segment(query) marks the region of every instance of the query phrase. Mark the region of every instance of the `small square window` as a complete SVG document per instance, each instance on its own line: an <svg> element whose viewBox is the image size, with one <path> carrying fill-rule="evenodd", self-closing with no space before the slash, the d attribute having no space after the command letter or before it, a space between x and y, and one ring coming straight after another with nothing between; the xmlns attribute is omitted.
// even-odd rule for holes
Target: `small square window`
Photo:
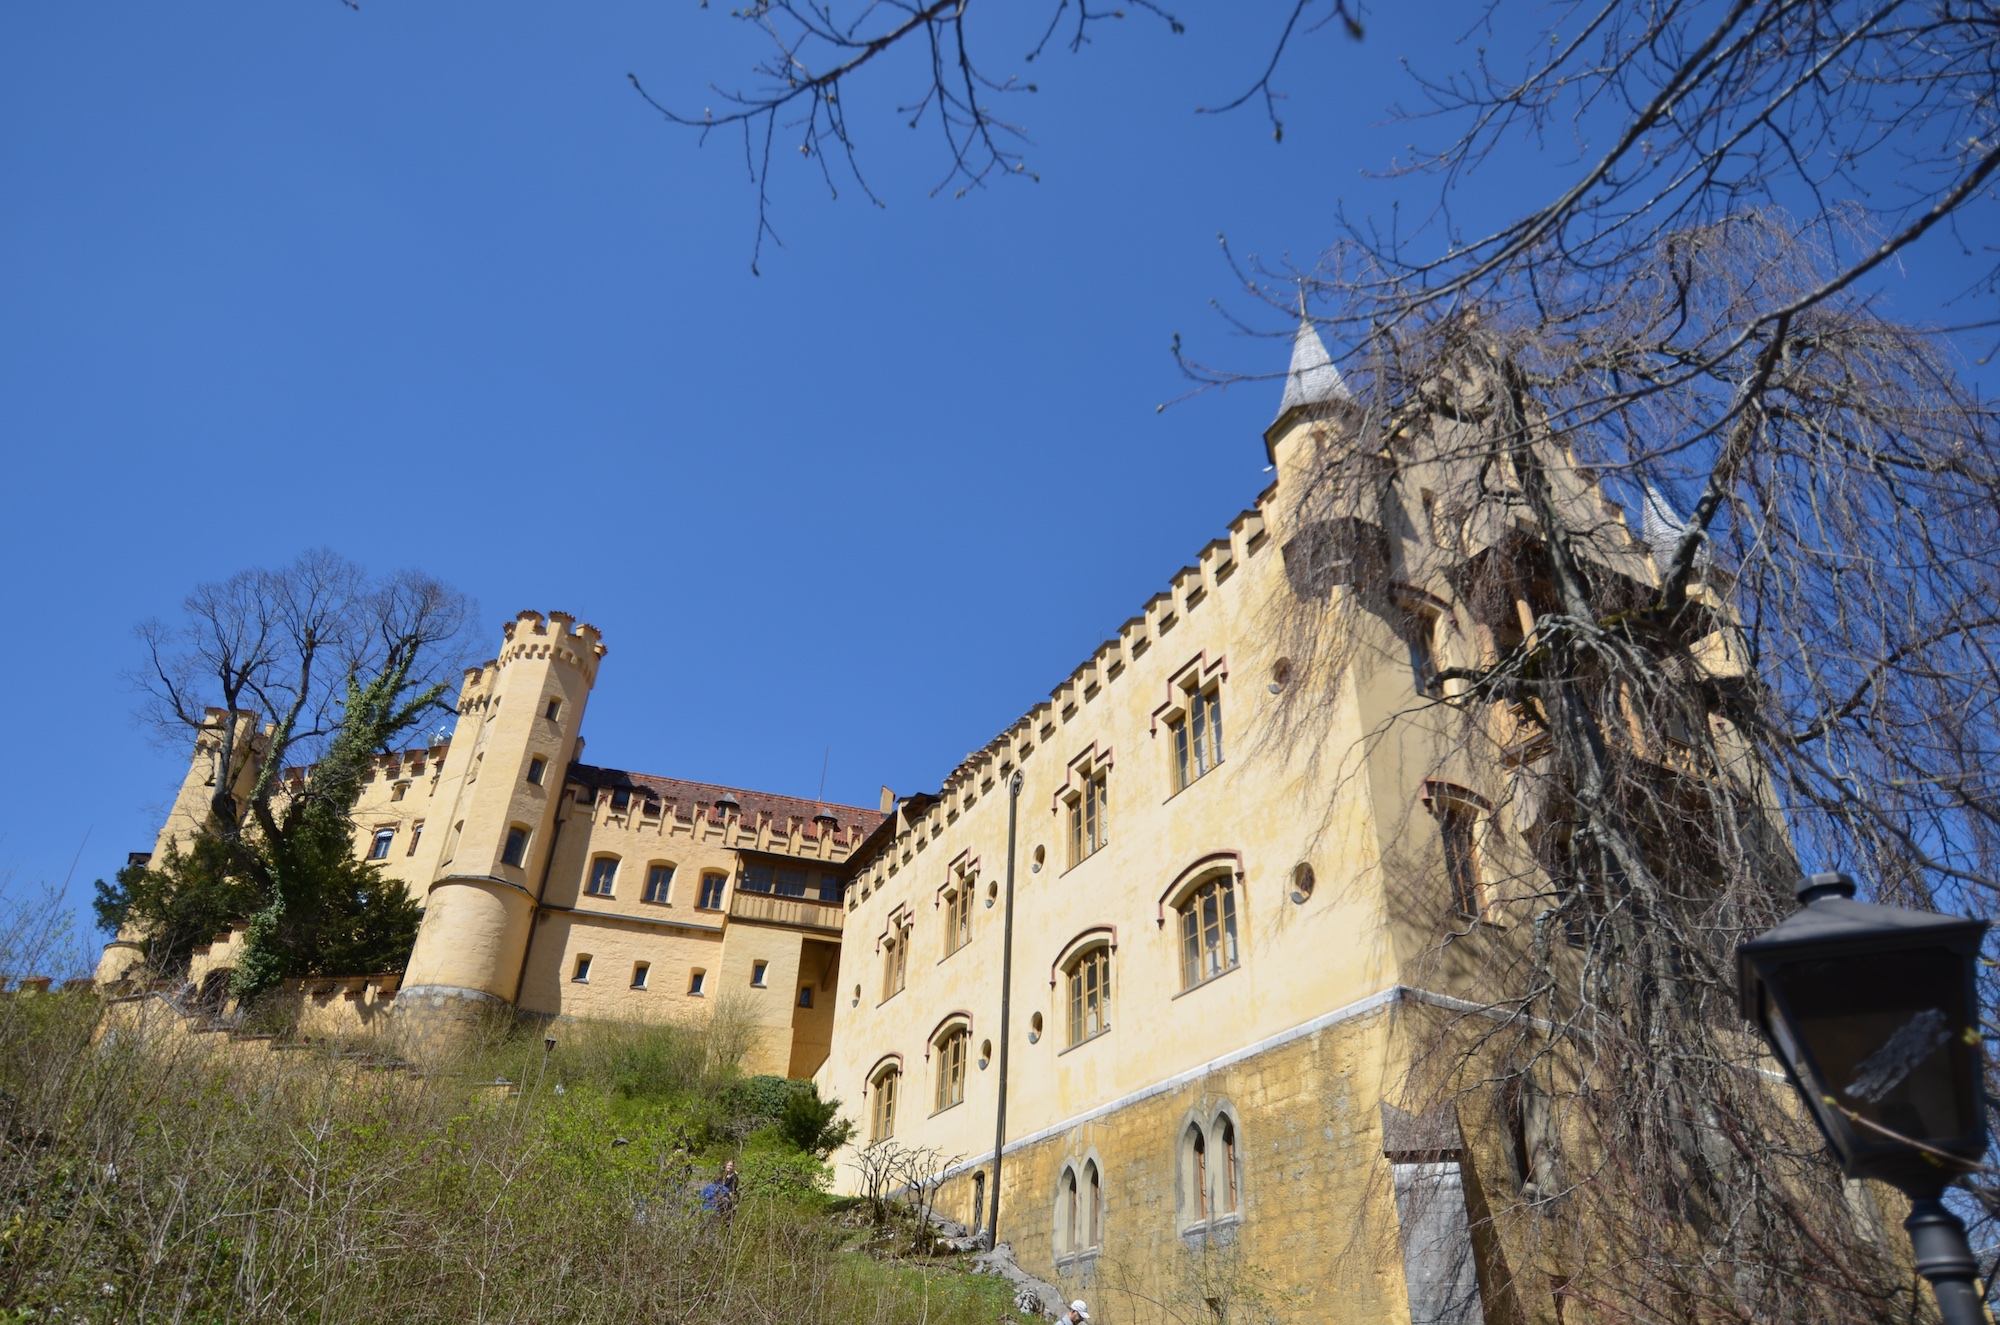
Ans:
<svg viewBox="0 0 2000 1325"><path fill-rule="evenodd" d="M586 954L577 956L571 981L578 983L588 983L592 961L592 957Z"/></svg>
<svg viewBox="0 0 2000 1325"><path fill-rule="evenodd" d="M552 720L557 720L561 712L562 700L558 697L552 697L547 702L545 709L545 718Z"/></svg>
<svg viewBox="0 0 2000 1325"><path fill-rule="evenodd" d="M542 785L547 766L547 760L541 757L535 757L531 761L526 776L529 783L536 785Z"/></svg>
<svg viewBox="0 0 2000 1325"><path fill-rule="evenodd" d="M387 859L395 835L393 828L386 828L377 831L374 835L368 858L374 860Z"/></svg>
<svg viewBox="0 0 2000 1325"><path fill-rule="evenodd" d="M691 970L688 992L689 996L703 997L706 971L700 968L695 968Z"/></svg>
<svg viewBox="0 0 2000 1325"><path fill-rule="evenodd" d="M639 962L634 965L631 987L636 990L646 990L650 968L649 963Z"/></svg>
<svg viewBox="0 0 2000 1325"><path fill-rule="evenodd" d="M753 963L751 978L751 986L759 988L767 987L768 962L762 961L757 961Z"/></svg>
<svg viewBox="0 0 2000 1325"><path fill-rule="evenodd" d="M502 864L515 867L524 866L530 835L528 830L518 825L509 828L501 859Z"/></svg>
<svg viewBox="0 0 2000 1325"><path fill-rule="evenodd" d="M622 788L614 791L611 800L612 810L622 812L628 809L631 801L631 790Z"/></svg>

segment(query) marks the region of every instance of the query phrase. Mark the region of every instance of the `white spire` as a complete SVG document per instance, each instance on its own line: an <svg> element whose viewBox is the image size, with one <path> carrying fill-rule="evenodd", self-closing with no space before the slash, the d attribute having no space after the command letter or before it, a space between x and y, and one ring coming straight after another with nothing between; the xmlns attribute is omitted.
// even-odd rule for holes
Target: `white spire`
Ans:
<svg viewBox="0 0 2000 1325"><path fill-rule="evenodd" d="M1302 317L1294 342L1289 370L1279 410L1280 417L1296 406L1325 404L1337 401L1352 401L1353 397L1310 319Z"/></svg>
<svg viewBox="0 0 2000 1325"><path fill-rule="evenodd" d="M1649 481L1645 481L1642 505L1641 539L1650 549L1656 564L1663 572L1669 564L1687 527L1687 522L1678 513L1669 499ZM1711 560L1705 537L1698 546L1695 561L1697 568L1706 568Z"/></svg>

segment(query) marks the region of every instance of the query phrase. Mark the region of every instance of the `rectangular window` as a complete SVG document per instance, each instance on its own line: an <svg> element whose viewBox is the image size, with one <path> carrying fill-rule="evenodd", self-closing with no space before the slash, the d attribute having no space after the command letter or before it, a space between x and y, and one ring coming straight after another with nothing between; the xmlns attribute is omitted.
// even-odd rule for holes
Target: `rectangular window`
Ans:
<svg viewBox="0 0 2000 1325"><path fill-rule="evenodd" d="M509 828L501 859L501 864L517 867L523 866L526 857L530 835L528 829L518 826L514 826Z"/></svg>
<svg viewBox="0 0 2000 1325"><path fill-rule="evenodd" d="M642 990L646 989L650 970L649 963L639 962L634 965L631 987L636 990Z"/></svg>
<svg viewBox="0 0 2000 1325"><path fill-rule="evenodd" d="M631 793L629 789L619 788L612 793L611 804L612 811L622 813L628 809L631 801Z"/></svg>
<svg viewBox="0 0 2000 1325"><path fill-rule="evenodd" d="M770 865L752 864L745 867L739 886L739 891L766 894L773 892L774 870Z"/></svg>
<svg viewBox="0 0 2000 1325"><path fill-rule="evenodd" d="M844 894L844 884L837 874L823 872L818 875L818 896L821 901L836 902L842 901Z"/></svg>
<svg viewBox="0 0 2000 1325"><path fill-rule="evenodd" d="M962 877L958 886L946 895L946 956L969 944L971 936L972 899L976 892L976 880Z"/></svg>
<svg viewBox="0 0 2000 1325"><path fill-rule="evenodd" d="M414 855L419 845L424 828L424 821L418 820L413 823L411 840L406 854Z"/></svg>
<svg viewBox="0 0 2000 1325"><path fill-rule="evenodd" d="M579 955L576 959L572 978L572 982L587 983L592 963L591 955Z"/></svg>
<svg viewBox="0 0 2000 1325"><path fill-rule="evenodd" d="M548 762L543 758L538 756L531 759L527 774L527 781L533 785L542 785Z"/></svg>
<svg viewBox="0 0 2000 1325"><path fill-rule="evenodd" d="M811 986L801 986L799 992L798 1007L810 1010L813 1006L813 992Z"/></svg>
<svg viewBox="0 0 2000 1325"><path fill-rule="evenodd" d="M756 961L752 963L751 981L752 987L761 988L767 988L768 962L762 961Z"/></svg>
<svg viewBox="0 0 2000 1325"><path fill-rule="evenodd" d="M775 871L773 890L777 895L791 897L804 897L806 892L807 873L804 869L790 868L780 868Z"/></svg>
<svg viewBox="0 0 2000 1325"><path fill-rule="evenodd" d="M1181 907L1182 971L1184 987L1190 988L1236 967L1239 962L1234 897L1233 878L1225 876L1200 886Z"/></svg>
<svg viewBox="0 0 2000 1325"><path fill-rule="evenodd" d="M1081 789L1070 801L1071 865L1078 864L1108 843L1108 773L1100 770L1085 776Z"/></svg>
<svg viewBox="0 0 2000 1325"><path fill-rule="evenodd" d="M610 897L614 895L614 885L619 862L616 857L602 857L593 861L585 891L595 896Z"/></svg>
<svg viewBox="0 0 2000 1325"><path fill-rule="evenodd" d="M547 702L545 708L545 717L550 720L556 720L559 716L562 704L561 697L552 697Z"/></svg>
<svg viewBox="0 0 2000 1325"><path fill-rule="evenodd" d="M1175 790L1182 790L1221 763L1223 756L1223 730L1218 687L1213 685L1204 690L1189 690L1186 695L1187 711L1169 721L1175 764Z"/></svg>
<svg viewBox="0 0 2000 1325"><path fill-rule="evenodd" d="M1110 1000L1110 953L1108 947L1099 947L1080 958L1070 967L1068 978L1069 1010L1069 1044L1075 1045L1108 1029L1108 1008Z"/></svg>
<svg viewBox="0 0 2000 1325"><path fill-rule="evenodd" d="M1476 918L1483 914L1483 890L1480 883L1476 844L1476 816L1473 807L1461 801L1443 801L1438 810L1446 871L1455 910L1461 917Z"/></svg>
<svg viewBox="0 0 2000 1325"><path fill-rule="evenodd" d="M688 991L689 996L704 996L705 970L698 968L691 969Z"/></svg>
<svg viewBox="0 0 2000 1325"><path fill-rule="evenodd" d="M388 857L394 836L394 828L376 830L374 835L368 858L372 860L382 860Z"/></svg>
<svg viewBox="0 0 2000 1325"><path fill-rule="evenodd" d="M884 1001L902 991L906 985L907 963L907 950L910 933L909 926L898 927L894 936L887 940L884 953L884 978L883 995Z"/></svg>
<svg viewBox="0 0 2000 1325"><path fill-rule="evenodd" d="M718 910L722 907L726 882L726 875L711 872L701 875L697 909Z"/></svg>
<svg viewBox="0 0 2000 1325"><path fill-rule="evenodd" d="M654 865L649 868L643 896L644 902L658 904L668 904L674 869L672 865Z"/></svg>
<svg viewBox="0 0 2000 1325"><path fill-rule="evenodd" d="M398 802L403 799L409 785L407 782L398 782L392 786L391 802Z"/></svg>

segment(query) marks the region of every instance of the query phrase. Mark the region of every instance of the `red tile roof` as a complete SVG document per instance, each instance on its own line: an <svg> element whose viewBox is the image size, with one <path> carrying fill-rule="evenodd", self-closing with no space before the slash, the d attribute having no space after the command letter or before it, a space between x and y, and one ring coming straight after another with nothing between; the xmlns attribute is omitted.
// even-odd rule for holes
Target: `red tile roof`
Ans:
<svg viewBox="0 0 2000 1325"><path fill-rule="evenodd" d="M669 803L680 818L692 819L698 810L712 816L717 803L733 800L744 822L755 826L766 815L780 831L786 831L794 819L809 837L818 835L815 817L831 818L838 831L865 837L887 817L875 810L652 775L643 774L576 763L568 767L567 780L595 789L626 790Z"/></svg>

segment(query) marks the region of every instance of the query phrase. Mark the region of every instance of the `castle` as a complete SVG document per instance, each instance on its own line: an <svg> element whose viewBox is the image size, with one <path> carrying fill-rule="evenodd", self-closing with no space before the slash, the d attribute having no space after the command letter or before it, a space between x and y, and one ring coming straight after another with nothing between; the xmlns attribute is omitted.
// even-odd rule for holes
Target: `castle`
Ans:
<svg viewBox="0 0 2000 1325"><path fill-rule="evenodd" d="M486 1007L568 1018L683 1017L725 995L746 1001L761 1034L748 1069L811 1077L860 1122L856 1150L884 1143L933 1149L944 1169L939 1208L1012 1244L1023 1266L1141 1319L1213 1309L1245 1293L1283 1320L1474 1322L1489 1319L1493 1247L1474 1245L1479 1212L1532 1182L1530 1164L1496 1119L1408 1114L1394 1106L1418 1026L1464 1010L1485 949L1518 941L1533 917L1507 881L1523 875L1520 814L1498 791L1508 769L1441 765L1425 714L1439 670L1503 653L1534 628L1529 589L1468 601L1458 569L1534 532L1517 518L1441 530L1436 498L1461 480L1415 450L1348 516L1342 554L1300 495L1326 450L1349 439L1360 411L1312 327L1300 325L1279 414L1264 436L1273 484L1051 693L928 792L860 809L585 764L583 715L606 651L598 630L561 613L520 613L494 660L466 675L450 740L381 758L354 813L357 850L406 883L427 908L406 973L370 988L398 1021L445 1027ZM1306 665L1287 657L1273 610L1291 597L1363 592L1383 606L1354 616L1355 647L1309 748L1284 738L1277 713ZM1650 552L1585 475L1568 474L1562 500L1590 506L1606 532L1593 556L1636 585L1658 584ZM210 762L198 748L161 845L198 821ZM113 981L137 958L135 935L109 945L98 978ZM1445 961L1437 959L1437 916L1465 922ZM205 973L227 968L227 939L198 958ZM849 1152L834 1159L843 1186L858 1182Z"/></svg>

